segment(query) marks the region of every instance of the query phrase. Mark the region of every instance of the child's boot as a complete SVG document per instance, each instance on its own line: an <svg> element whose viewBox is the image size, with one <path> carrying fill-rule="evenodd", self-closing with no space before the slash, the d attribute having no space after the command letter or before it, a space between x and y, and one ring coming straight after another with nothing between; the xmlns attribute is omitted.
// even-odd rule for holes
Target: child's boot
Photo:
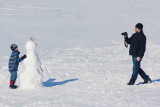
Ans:
<svg viewBox="0 0 160 107"><path fill-rule="evenodd" d="M15 81L11 80L10 81L10 86L8 86L12 89L16 89L17 87L17 85L14 85Z"/></svg>

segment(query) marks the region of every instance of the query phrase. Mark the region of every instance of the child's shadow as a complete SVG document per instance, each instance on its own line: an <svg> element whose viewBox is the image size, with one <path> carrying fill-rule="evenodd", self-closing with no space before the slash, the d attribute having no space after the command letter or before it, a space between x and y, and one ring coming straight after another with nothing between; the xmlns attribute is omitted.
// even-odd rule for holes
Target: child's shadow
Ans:
<svg viewBox="0 0 160 107"><path fill-rule="evenodd" d="M157 80L153 80L148 83L151 83L160 82L160 79L155 79ZM140 85L144 83L142 82L140 82L135 85Z"/></svg>
<svg viewBox="0 0 160 107"><path fill-rule="evenodd" d="M50 79L45 82L43 82L43 86L46 87L50 87L54 86L61 85L65 84L69 82L77 81L79 79L71 79L59 82L53 82L57 79Z"/></svg>

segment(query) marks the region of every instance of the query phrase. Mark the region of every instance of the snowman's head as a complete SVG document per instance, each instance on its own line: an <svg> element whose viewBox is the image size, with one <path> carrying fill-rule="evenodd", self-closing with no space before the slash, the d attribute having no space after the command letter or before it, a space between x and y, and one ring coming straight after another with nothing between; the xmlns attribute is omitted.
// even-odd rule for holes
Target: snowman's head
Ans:
<svg viewBox="0 0 160 107"><path fill-rule="evenodd" d="M30 38L27 42L25 46L27 52L35 52L36 48L36 44L34 39L32 38Z"/></svg>

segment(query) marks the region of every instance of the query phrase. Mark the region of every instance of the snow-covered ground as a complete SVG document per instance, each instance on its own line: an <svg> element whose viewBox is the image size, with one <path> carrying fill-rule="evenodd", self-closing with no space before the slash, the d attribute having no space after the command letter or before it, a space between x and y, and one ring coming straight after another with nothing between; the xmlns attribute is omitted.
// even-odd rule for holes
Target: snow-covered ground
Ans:
<svg viewBox="0 0 160 107"><path fill-rule="evenodd" d="M160 45L159 41L160 37L160 13L159 0L89 0L21 0L1 0L0 7L0 51L0 88L1 86L0 95L0 107L159 107L160 105L159 93L160 87ZM40 89L30 90L19 89L13 90L9 89L9 81L10 75L8 71L8 59L11 52L9 48L10 44L14 43L18 44L22 55L26 53L25 46L26 41L32 36L37 39L38 46L37 51L42 63L43 73L43 82L44 88ZM144 31L147 37L147 50L142 63L142 67L155 83L144 84L146 85L138 84L144 81L139 77L134 86L130 86L126 85L130 78L132 71L132 63L131 58L128 54L128 49L123 46L123 38L120 34L126 30L131 35L134 31L135 24L140 22L144 24ZM19 67L17 82L17 85L21 84L19 76L24 70L23 61Z"/></svg>

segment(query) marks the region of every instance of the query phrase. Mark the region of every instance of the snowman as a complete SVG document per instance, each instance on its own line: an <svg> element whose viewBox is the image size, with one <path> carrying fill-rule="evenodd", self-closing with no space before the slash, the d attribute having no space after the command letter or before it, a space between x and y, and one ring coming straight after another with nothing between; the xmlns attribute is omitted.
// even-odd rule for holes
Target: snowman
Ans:
<svg viewBox="0 0 160 107"><path fill-rule="evenodd" d="M26 51L27 51L26 55L27 57L24 61L24 69L25 67L24 73L23 71L20 75L20 88L23 89L34 89L41 88L42 86L42 76L41 72L43 71L41 67L41 65L38 55L36 53L36 44L34 39L32 38L29 40L28 40L25 46Z"/></svg>

